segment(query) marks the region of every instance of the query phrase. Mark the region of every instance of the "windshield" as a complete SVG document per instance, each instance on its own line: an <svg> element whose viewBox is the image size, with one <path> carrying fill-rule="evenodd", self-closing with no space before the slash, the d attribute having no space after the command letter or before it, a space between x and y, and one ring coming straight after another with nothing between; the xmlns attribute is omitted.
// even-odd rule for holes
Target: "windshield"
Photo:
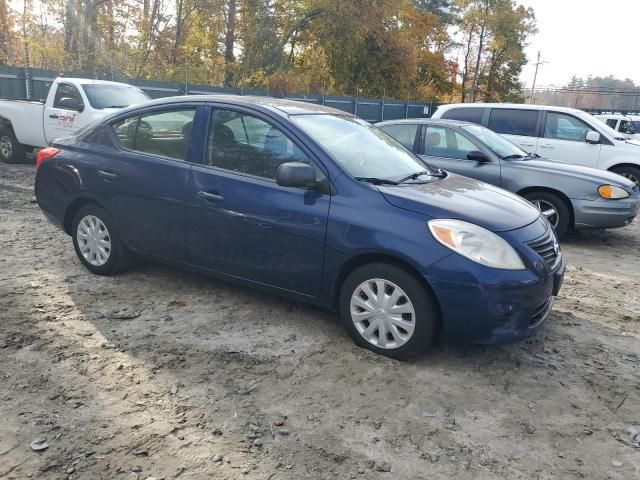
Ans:
<svg viewBox="0 0 640 480"><path fill-rule="evenodd" d="M631 121L632 126L633 124L634 133L636 133L640 132L640 121Z"/></svg>
<svg viewBox="0 0 640 480"><path fill-rule="evenodd" d="M85 84L81 86L85 92L90 104L94 109L115 108L123 108L132 105L142 103L150 99L148 95L140 89L136 87L128 85L98 84Z"/></svg>
<svg viewBox="0 0 640 480"><path fill-rule="evenodd" d="M488 148L502 159L509 158L523 158L529 154L508 140L493 131L478 125L467 125L461 128L478 139Z"/></svg>
<svg viewBox="0 0 640 480"><path fill-rule="evenodd" d="M379 129L361 119L345 116L321 114L291 116L292 120L320 145L324 149L352 176L360 178L375 178L392 180L431 169L399 143Z"/></svg>

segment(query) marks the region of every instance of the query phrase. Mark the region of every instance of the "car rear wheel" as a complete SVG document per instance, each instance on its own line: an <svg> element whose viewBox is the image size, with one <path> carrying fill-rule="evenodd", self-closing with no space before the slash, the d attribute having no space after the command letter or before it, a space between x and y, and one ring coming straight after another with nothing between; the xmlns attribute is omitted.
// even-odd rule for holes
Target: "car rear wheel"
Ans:
<svg viewBox="0 0 640 480"><path fill-rule="evenodd" d="M21 144L17 140L13 131L10 127L6 127L0 130L0 159L5 163L13 164L26 162L27 149Z"/></svg>
<svg viewBox="0 0 640 480"><path fill-rule="evenodd" d="M612 169L613 172L626 178L634 182L638 186L640 187L640 168L635 167L631 166L622 166L624 167L619 167Z"/></svg>
<svg viewBox="0 0 640 480"><path fill-rule="evenodd" d="M341 289L340 300L340 315L346 329L356 344L381 355L402 360L417 356L423 353L432 343L439 320L439 315L435 301L430 293L414 276L402 269L390 264L377 263L359 267L348 276Z"/></svg>
<svg viewBox="0 0 640 480"><path fill-rule="evenodd" d="M75 250L80 260L91 272L101 275L113 275L126 267L128 256L124 246L121 241L115 224L105 210L96 205L90 204L81 208L75 215L72 228L72 237Z"/></svg>
<svg viewBox="0 0 640 480"><path fill-rule="evenodd" d="M562 238L570 226L570 214L568 206L559 196L549 192L532 192L525 195L524 197L536 206L547 219L555 231L558 238Z"/></svg>

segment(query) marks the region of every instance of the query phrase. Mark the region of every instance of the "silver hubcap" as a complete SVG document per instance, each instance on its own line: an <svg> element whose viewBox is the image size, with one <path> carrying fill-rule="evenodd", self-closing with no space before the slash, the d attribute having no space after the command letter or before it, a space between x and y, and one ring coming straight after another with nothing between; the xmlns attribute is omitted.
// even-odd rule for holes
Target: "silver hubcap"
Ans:
<svg viewBox="0 0 640 480"><path fill-rule="evenodd" d="M410 340L415 330L415 311L411 301L404 291L397 285L387 280L375 278L365 281L356 288L351 298L350 305L351 318L357 330L364 339L371 344L380 348L387 349L399 348Z"/></svg>
<svg viewBox="0 0 640 480"><path fill-rule="evenodd" d="M86 261L95 266L102 266L108 261L111 251L111 241L109 233L103 222L96 216L88 215L79 222L77 230L77 240L80 251Z"/></svg>
<svg viewBox="0 0 640 480"><path fill-rule="evenodd" d="M10 158L12 153L12 144L11 140L8 136L4 135L0 137L0 154L5 158Z"/></svg>
<svg viewBox="0 0 640 480"><path fill-rule="evenodd" d="M557 228L559 221L559 215L556 209L553 205L546 201L542 200L533 200L532 202L541 212L547 219L554 228Z"/></svg>
<svg viewBox="0 0 640 480"><path fill-rule="evenodd" d="M622 173L621 175L624 177L630 180L636 184L636 185L640 186L640 179L639 179L634 175L630 173L626 172Z"/></svg>

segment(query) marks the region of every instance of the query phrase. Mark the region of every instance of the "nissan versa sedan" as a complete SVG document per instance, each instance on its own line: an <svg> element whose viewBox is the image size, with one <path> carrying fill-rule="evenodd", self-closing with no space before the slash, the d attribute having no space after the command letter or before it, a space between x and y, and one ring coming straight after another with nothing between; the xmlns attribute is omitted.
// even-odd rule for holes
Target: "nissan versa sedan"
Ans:
<svg viewBox="0 0 640 480"><path fill-rule="evenodd" d="M383 122L376 125L428 162L436 167L499 186L526 198L542 211L554 228L558 237L562 237L569 229L602 228L615 228L625 226L632 222L638 211L640 192L634 182L614 173L576 165L545 160L534 154L528 153L505 138L482 126L462 121L419 119L409 119Z"/></svg>
<svg viewBox="0 0 640 480"><path fill-rule="evenodd" d="M341 111L303 103L264 98L213 96L192 96L158 100L120 112L42 150L37 159L36 193L39 206L47 217L70 235L79 260L93 273L109 276L123 269L132 255L143 255L260 288L337 311L355 342L380 354L402 359L423 353L440 329L449 340L489 344L520 340L535 334L548 316L563 279L565 265L552 227L532 204L505 190L451 173L435 170L375 126Z"/></svg>

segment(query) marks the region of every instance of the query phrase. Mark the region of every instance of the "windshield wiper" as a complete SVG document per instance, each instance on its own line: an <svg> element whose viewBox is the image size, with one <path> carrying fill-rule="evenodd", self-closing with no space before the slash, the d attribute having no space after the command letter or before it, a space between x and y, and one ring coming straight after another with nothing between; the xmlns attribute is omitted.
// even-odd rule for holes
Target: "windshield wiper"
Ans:
<svg viewBox="0 0 640 480"><path fill-rule="evenodd" d="M515 159L526 158L525 156L518 154L513 154L511 155L507 155L502 157L502 161L503 160Z"/></svg>
<svg viewBox="0 0 640 480"><path fill-rule="evenodd" d="M356 180L370 183L374 185L397 185L400 183L395 181L381 178L373 177L355 177Z"/></svg>
<svg viewBox="0 0 640 480"><path fill-rule="evenodd" d="M419 178L420 176L424 175L428 175L432 177L441 178L443 178L447 175L442 171L435 172L431 171L427 171L425 170L408 175L399 180L398 183L403 183L409 180L415 180Z"/></svg>
<svg viewBox="0 0 640 480"><path fill-rule="evenodd" d="M110 108L124 108L128 106L129 105L112 105L108 106L102 107L103 109Z"/></svg>

